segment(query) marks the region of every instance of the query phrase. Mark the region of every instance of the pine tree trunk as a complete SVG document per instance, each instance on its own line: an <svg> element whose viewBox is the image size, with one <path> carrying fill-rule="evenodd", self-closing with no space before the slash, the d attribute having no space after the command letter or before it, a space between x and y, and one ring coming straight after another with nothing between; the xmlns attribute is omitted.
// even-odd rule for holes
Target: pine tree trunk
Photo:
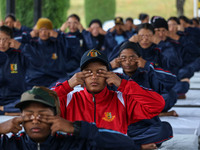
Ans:
<svg viewBox="0 0 200 150"><path fill-rule="evenodd" d="M185 0L176 0L177 16L179 16L177 17L184 15L184 6Z"/></svg>

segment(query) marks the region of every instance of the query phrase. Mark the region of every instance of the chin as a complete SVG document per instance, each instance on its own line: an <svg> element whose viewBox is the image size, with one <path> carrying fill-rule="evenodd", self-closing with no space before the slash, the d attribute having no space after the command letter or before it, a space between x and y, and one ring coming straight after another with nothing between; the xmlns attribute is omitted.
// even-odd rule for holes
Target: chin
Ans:
<svg viewBox="0 0 200 150"><path fill-rule="evenodd" d="M90 93L94 93L95 94L99 93L104 89L91 88L90 91Z"/></svg>

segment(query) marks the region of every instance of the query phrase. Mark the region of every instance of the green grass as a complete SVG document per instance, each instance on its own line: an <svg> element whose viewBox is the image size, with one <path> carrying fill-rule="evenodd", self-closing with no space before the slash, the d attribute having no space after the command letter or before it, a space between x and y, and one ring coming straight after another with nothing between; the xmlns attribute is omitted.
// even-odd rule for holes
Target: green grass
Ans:
<svg viewBox="0 0 200 150"><path fill-rule="evenodd" d="M151 16L158 15L163 17L167 19L171 16L176 16L176 0L116 0L116 16L121 16L124 18L129 17L138 18L139 13L144 12L142 13L147 13ZM84 9L84 0L71 0L70 3L71 6L69 10L68 11L68 15L72 13L75 13L79 15L81 19L81 22L85 28ZM187 17L192 18L193 16L193 0L186 0L184 7L185 14Z"/></svg>

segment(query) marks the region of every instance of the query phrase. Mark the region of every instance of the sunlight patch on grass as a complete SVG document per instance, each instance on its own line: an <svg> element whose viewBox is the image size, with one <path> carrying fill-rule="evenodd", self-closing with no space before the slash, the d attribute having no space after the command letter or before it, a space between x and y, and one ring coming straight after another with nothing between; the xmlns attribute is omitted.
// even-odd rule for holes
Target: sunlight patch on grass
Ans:
<svg viewBox="0 0 200 150"><path fill-rule="evenodd" d="M138 18L138 16L141 12L146 13L148 13L150 16L151 17L155 15L158 15L163 17L166 19L167 19L171 16L176 16L176 0L116 0L116 15L114 16L120 16L124 18L124 19L128 17ZM84 14L85 16L84 7L84 0L71 0L70 3L71 6L67 13L69 15L73 13L75 13L80 16L81 20L81 22L85 28L85 19ZM193 0L186 0L184 7L185 13L186 16L190 18L194 17L193 16Z"/></svg>

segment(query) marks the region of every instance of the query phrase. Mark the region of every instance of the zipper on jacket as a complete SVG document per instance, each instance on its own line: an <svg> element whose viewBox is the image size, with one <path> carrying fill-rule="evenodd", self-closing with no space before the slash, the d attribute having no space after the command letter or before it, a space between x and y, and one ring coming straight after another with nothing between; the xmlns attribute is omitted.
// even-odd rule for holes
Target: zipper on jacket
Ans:
<svg viewBox="0 0 200 150"><path fill-rule="evenodd" d="M37 143L37 150L40 150L40 143Z"/></svg>
<svg viewBox="0 0 200 150"><path fill-rule="evenodd" d="M94 95L93 96L94 108L94 121L96 124L96 103Z"/></svg>

